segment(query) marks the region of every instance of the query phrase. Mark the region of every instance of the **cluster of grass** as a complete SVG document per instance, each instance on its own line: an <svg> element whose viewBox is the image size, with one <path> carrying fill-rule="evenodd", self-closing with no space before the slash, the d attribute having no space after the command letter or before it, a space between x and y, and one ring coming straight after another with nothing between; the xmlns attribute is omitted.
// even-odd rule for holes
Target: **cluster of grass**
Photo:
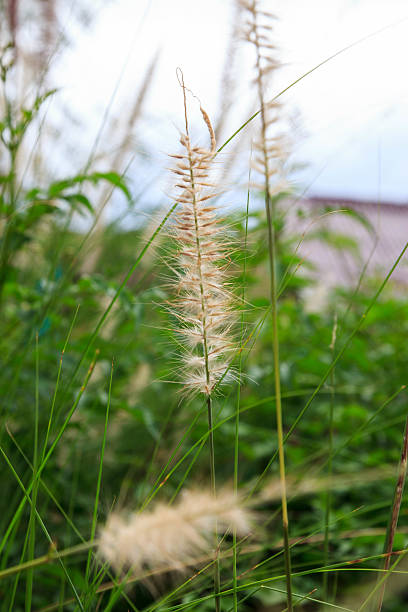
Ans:
<svg viewBox="0 0 408 612"><path fill-rule="evenodd" d="M0 245L1 462L2 494L0 497L0 610L404 610L405 535L408 523L402 497L406 457L406 333L408 316L404 300L392 294L392 270L382 279L367 279L357 290L333 290L325 309L314 314L305 308L301 290L313 284L299 269L307 267L296 255L296 241L283 232L289 195L272 188L272 162L277 150L266 146L268 102L264 99L263 73L259 62L257 75L260 111L251 118L261 121L260 164L264 166L262 189L250 190L223 224L227 227L228 269L219 273L205 264L195 264L212 288L208 303L203 278L190 290L195 277L195 266L179 263L186 269L178 300L184 299L182 321L177 313L174 283L181 270L173 263L181 247L174 247L174 231L168 231L182 204L195 210L200 197L194 183L194 168L205 169L216 153L211 127L211 150L195 150L185 136L182 193L158 221L131 230L115 222L95 225L94 186L118 191L132 208L136 198L121 172L101 172L91 167L63 180L37 183L22 172L20 158L28 134L52 92L42 92L24 107L14 104L13 81L15 69L13 46L2 49L1 174L0 176L1 245ZM109 525L113 512L140 512L128 522L135 527L124 548L132 547L132 563L118 567L97 551L104 523ZM189 232L188 248L198 247L194 262L214 251L204 234L190 239L200 214L216 234L210 208L178 222L178 242ZM183 492L200 488L214 496L189 512L183 508ZM213 499L229 499L223 487L235 488L237 513L249 508L249 532L242 514L234 514L234 504L214 512ZM225 370L232 369L236 376L211 378L211 352L225 351ZM197 333L198 320L204 329L204 341L192 342L195 356L186 357L178 332ZM197 393L183 394L184 375L177 376L174 369L193 367ZM181 546L191 525L199 524L201 538L195 547ZM71 218L80 213L93 220L90 232L76 231ZM87 247L97 228L97 252L91 267ZM222 329L235 335L231 343L213 338ZM230 308L235 308L235 330L224 324ZM210 528L201 515L211 507ZM186 551L182 560L167 545ZM252 204L265 201L265 210ZM219 524L213 541L213 522Z"/></svg>

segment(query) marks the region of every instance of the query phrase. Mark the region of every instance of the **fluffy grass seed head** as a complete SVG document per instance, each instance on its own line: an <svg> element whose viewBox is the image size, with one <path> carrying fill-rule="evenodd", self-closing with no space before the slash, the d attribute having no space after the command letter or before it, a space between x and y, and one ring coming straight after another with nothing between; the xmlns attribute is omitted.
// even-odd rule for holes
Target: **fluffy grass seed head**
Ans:
<svg viewBox="0 0 408 612"><path fill-rule="evenodd" d="M265 184L255 184L254 187L264 190L267 185L270 197L287 189L289 185L285 177L285 165L290 153L290 144L288 138L279 128L279 123L282 115L281 104L276 100L267 101L267 90L272 80L274 75L281 65L277 58L276 47L271 40L276 20L276 16L265 8L266 3L261 0L237 0L238 4L242 10L245 17L245 21L243 29L243 38L253 46L255 54L255 73L254 84L257 90L257 95L260 106L261 129L259 137L254 144L254 157L252 163L254 170L264 178Z"/></svg>
<svg viewBox="0 0 408 612"><path fill-rule="evenodd" d="M199 557L211 554L215 525L219 534L224 534L229 530L235 529L240 537L248 535L251 529L251 515L233 492L228 490L220 491L216 499L209 491L184 491L177 503L171 506L160 503L154 509L132 514L127 517L117 514L111 515L99 535L99 555L119 572L129 569L138 573L147 570L181 570L196 562Z"/></svg>
<svg viewBox="0 0 408 612"><path fill-rule="evenodd" d="M229 258L226 229L219 218L212 200L217 194L217 188L211 178L211 172L216 150L214 131L207 113L199 106L210 137L210 145L208 149L196 146L191 143L188 124L184 83L182 83L185 102L185 133L179 138L184 151L172 157L177 161L172 171L177 178L175 198L180 205L176 213L172 233L177 245L177 253L173 265L176 274L175 287L176 298L172 304L171 310L177 322L177 331L183 346L182 381L185 391L199 392L210 396L228 368L231 352L235 347L232 331L235 321L232 296L228 290L225 268Z"/></svg>

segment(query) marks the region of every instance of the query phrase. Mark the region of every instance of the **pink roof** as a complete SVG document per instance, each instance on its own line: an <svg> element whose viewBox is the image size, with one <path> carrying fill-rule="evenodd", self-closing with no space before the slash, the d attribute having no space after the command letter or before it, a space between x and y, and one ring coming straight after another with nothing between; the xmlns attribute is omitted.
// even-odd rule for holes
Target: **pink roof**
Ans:
<svg viewBox="0 0 408 612"><path fill-rule="evenodd" d="M408 205L392 203L363 201L340 198L315 197L301 200L292 205L287 209L285 230L288 235L301 235L306 232L305 237L299 248L299 255L313 264L316 268L313 274L322 284L328 286L355 285L366 266L365 276L379 275L384 278L398 257L408 240ZM326 231L338 235L340 246L342 235L348 241L357 243L357 249L336 248L317 235ZM408 284L408 256L406 252L392 276L393 281L404 285ZM327 215L323 212L328 208L334 211L350 209L366 220L365 224L352 215L339 212Z"/></svg>

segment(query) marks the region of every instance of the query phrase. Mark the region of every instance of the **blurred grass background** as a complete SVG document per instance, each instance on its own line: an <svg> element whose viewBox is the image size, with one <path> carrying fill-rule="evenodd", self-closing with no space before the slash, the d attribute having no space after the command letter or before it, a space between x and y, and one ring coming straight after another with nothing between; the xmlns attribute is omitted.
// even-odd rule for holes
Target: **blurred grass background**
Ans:
<svg viewBox="0 0 408 612"><path fill-rule="evenodd" d="M164 305L169 298L167 257L173 246L165 228L157 232L172 203L143 206L136 223L126 222L143 200L147 160L127 134L143 116L143 102L157 58L140 64L141 84L127 120L121 117L123 138L114 152L98 157L95 141L86 164L67 177L53 172L52 133L48 145L39 146L47 132L47 106L55 95L47 73L58 6L49 1L32 14L26 3L6 2L0 5L2 42L1 63L2 75L0 185L1 226L0 309L2 494L0 498L1 545L0 596L3 610L129 610L212 609L210 570L176 590L186 578L167 574L158 581L138 582L127 588L115 585L116 578L92 556L87 568L87 546L57 562L29 565L33 559L89 541L114 507L138 509L154 498L171 501L183 487L209 486L205 403L199 398L183 400L173 374L177 343ZM393 500L406 418L406 379L408 316L404 281L394 284L386 276L390 269L366 272L357 243L332 227L318 235L324 254L335 248L338 258L354 257L359 272L348 285L328 287L323 303L319 300L321 280L307 255L309 235L289 228L287 214L300 197L294 189L276 196L277 263L279 294L280 367L283 398L294 590L303 609L364 609L366 597L373 592ZM231 283L237 296L245 289L245 303L241 305L245 343L240 387L239 480L241 489L257 498L262 535L242 544L237 573L243 576L239 610L284 610L285 597L276 454L272 342L267 285L267 227L260 191L251 191L247 213L245 186L236 205L225 214L235 249L231 264ZM215 398L215 443L217 482L233 483L237 383L233 384ZM388 579L384 609L395 612L406 610L408 594L401 572ZM24 56L17 33L28 24L38 31L38 55ZM220 566L224 610L232 609L230 558ZM408 524L405 496L393 548L405 551ZM362 235L368 226L363 214L350 212L352 216ZM331 213L324 200L312 220ZM25 562L30 566L8 576L7 569ZM62 124L57 138L70 139L69 129ZM399 563L396 569L407 572L403 554ZM296 249L300 239L306 248L302 253ZM119 201L119 214L111 213Z"/></svg>

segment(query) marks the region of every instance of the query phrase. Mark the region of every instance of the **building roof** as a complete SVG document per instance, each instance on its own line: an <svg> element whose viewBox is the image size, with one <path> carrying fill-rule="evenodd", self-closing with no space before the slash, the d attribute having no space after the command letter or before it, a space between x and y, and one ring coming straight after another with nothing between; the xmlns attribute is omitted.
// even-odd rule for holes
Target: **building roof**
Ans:
<svg viewBox="0 0 408 612"><path fill-rule="evenodd" d="M299 255L314 265L313 277L325 286L352 286L356 284L363 273L365 277L379 276L384 278L398 258L408 240L408 204L399 204L391 202L377 202L328 197L313 197L306 199L302 199L289 206L286 218L286 230L290 235L295 234L300 235ZM408 285L408 256L406 252L392 275L392 280L397 284Z"/></svg>

